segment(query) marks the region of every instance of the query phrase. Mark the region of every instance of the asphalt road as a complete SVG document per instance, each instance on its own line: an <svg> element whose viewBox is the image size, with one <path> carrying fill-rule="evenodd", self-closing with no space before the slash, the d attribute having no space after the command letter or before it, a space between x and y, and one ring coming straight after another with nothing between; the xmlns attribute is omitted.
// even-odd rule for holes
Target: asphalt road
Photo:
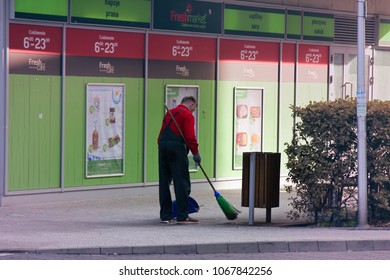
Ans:
<svg viewBox="0 0 390 280"><path fill-rule="evenodd" d="M337 252L291 252L269 253L246 253L236 254L232 253L222 254L149 254L113 255L107 255L101 254L97 255L81 254L52 254L46 253L42 254L30 253L4 253L0 254L0 266L1 264L1 260L390 260L390 251L341 251Z"/></svg>

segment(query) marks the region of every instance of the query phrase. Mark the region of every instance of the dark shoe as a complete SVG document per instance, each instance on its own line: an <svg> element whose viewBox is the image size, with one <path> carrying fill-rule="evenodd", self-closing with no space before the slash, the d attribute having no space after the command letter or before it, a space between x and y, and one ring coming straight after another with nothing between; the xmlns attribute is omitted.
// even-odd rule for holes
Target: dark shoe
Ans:
<svg viewBox="0 0 390 280"><path fill-rule="evenodd" d="M165 224L169 224L173 222L173 220L161 220L161 223Z"/></svg>
<svg viewBox="0 0 390 280"><path fill-rule="evenodd" d="M192 224L198 224L199 222L200 221L191 217L189 217L186 219L181 221L177 221L177 224L183 224L181 225Z"/></svg>

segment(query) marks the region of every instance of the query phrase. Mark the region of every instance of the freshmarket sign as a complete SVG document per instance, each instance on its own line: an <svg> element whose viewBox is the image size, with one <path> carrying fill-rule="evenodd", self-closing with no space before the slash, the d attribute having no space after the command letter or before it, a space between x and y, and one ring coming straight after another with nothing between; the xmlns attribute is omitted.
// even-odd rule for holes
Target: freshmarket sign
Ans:
<svg viewBox="0 0 390 280"><path fill-rule="evenodd" d="M199 1L194 1L190 0L186 1L178 0L154 0L153 17L153 27L156 29L171 30L184 31L208 33L221 33L221 18L222 4L218 3Z"/></svg>
<svg viewBox="0 0 390 280"><path fill-rule="evenodd" d="M146 28L150 28L150 13L151 5L150 0L106 0L102 1L90 0L71 0L71 22L76 23L101 24L121 26L128 26Z"/></svg>
<svg viewBox="0 0 390 280"><path fill-rule="evenodd" d="M55 21L66 22L68 18L68 0L55 0L57 1L49 0L11 0L11 7L14 9L11 12L11 17L25 19L42 20Z"/></svg>
<svg viewBox="0 0 390 280"><path fill-rule="evenodd" d="M303 25L303 39L306 40L329 41L333 41L334 37L334 15L328 14L324 14L308 12L304 12Z"/></svg>

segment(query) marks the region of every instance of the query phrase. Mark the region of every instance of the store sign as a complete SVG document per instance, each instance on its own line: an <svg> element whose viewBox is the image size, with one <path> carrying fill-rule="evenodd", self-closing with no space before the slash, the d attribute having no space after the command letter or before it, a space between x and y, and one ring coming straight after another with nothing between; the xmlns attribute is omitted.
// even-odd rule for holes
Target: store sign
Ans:
<svg viewBox="0 0 390 280"><path fill-rule="evenodd" d="M328 14L323 14L308 12L304 12L303 25L303 40L333 41L334 37L334 15Z"/></svg>
<svg viewBox="0 0 390 280"><path fill-rule="evenodd" d="M256 36L270 37L283 38L285 34L285 11L280 9L273 9L257 8L245 6L239 6L226 4L224 11L224 30L225 34Z"/></svg>
<svg viewBox="0 0 390 280"><path fill-rule="evenodd" d="M57 27L40 26L36 25L10 24L10 32L9 43L10 51L9 66L11 74L27 74L50 75L59 75L61 70L62 35L62 29Z"/></svg>
<svg viewBox="0 0 390 280"><path fill-rule="evenodd" d="M244 41L239 40L221 39L220 44L220 73L219 75L221 80L232 81L270 81L274 82L278 75L279 48L279 44L272 42Z"/></svg>
<svg viewBox="0 0 390 280"><path fill-rule="evenodd" d="M152 34L149 38L149 59L179 60L188 61L216 61L216 41L215 39L199 37L181 36L176 36ZM204 51L205 49L210 51Z"/></svg>
<svg viewBox="0 0 390 280"><path fill-rule="evenodd" d="M380 19L379 25L379 29L378 36L379 36L378 41L378 45L380 46L384 46L389 47L390 45L390 20L388 19Z"/></svg>
<svg viewBox="0 0 390 280"><path fill-rule="evenodd" d="M218 3L187 0L189 1L173 0L168 1L164 0L154 0L153 20L155 29L173 30L184 31L210 33L221 33L221 17L222 5Z"/></svg>
<svg viewBox="0 0 390 280"><path fill-rule="evenodd" d="M300 11L296 11L288 10L287 17L287 38L290 39L299 39L301 38L302 28L302 16Z"/></svg>
<svg viewBox="0 0 390 280"><path fill-rule="evenodd" d="M126 26L146 28L150 28L150 11L151 7L150 0L107 0L103 1L89 0L71 0L71 22L76 23L103 24L109 25Z"/></svg>
<svg viewBox="0 0 390 280"><path fill-rule="evenodd" d="M49 0L14 0L14 18L29 19L40 20L57 21L66 22L68 18L68 0L55 0L57 1Z"/></svg>
<svg viewBox="0 0 390 280"><path fill-rule="evenodd" d="M308 45L300 44L298 50L298 82L307 83L327 83L328 72L329 50L329 46Z"/></svg>
<svg viewBox="0 0 390 280"><path fill-rule="evenodd" d="M60 54L62 47L62 32L61 28L44 26L33 25L17 24L10 24L10 50L19 50L25 52L40 52L53 53Z"/></svg>
<svg viewBox="0 0 390 280"><path fill-rule="evenodd" d="M276 43L253 41L239 40L221 39L220 55L220 59L224 61L249 62L259 62L270 63L274 62L277 63L279 58L279 52L278 48L280 44Z"/></svg>
<svg viewBox="0 0 390 280"><path fill-rule="evenodd" d="M149 36L149 77L154 78L169 78L192 79L202 79L211 80L215 78L216 44L216 39L212 38L208 38L184 36L176 36L153 34Z"/></svg>
<svg viewBox="0 0 390 280"><path fill-rule="evenodd" d="M116 57L129 58L144 58L144 34L112 31L104 30L91 30L87 29L67 28L67 55L88 56Z"/></svg>
<svg viewBox="0 0 390 280"><path fill-rule="evenodd" d="M143 77L143 64L145 48L145 35L141 33L135 33L84 29L68 28L66 32L67 40L66 52L67 58L67 75L80 76L97 76L120 77Z"/></svg>

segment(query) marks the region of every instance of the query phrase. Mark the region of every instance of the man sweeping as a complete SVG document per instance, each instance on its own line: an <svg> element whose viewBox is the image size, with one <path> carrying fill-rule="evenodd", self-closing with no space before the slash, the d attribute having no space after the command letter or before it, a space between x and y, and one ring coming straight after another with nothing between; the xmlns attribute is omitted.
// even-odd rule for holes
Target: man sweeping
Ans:
<svg viewBox="0 0 390 280"><path fill-rule="evenodd" d="M201 160L198 148L198 142L195 133L195 120L193 114L197 107L197 100L192 96L188 96L183 98L180 105L166 113L162 123L158 139L159 173L159 188L160 218L162 223L172 223L172 199L170 189L170 185L173 180L177 211L176 224L196 224L200 221L193 218L188 215L188 201L191 190L188 155L189 150L192 152L195 163L200 164Z"/></svg>

